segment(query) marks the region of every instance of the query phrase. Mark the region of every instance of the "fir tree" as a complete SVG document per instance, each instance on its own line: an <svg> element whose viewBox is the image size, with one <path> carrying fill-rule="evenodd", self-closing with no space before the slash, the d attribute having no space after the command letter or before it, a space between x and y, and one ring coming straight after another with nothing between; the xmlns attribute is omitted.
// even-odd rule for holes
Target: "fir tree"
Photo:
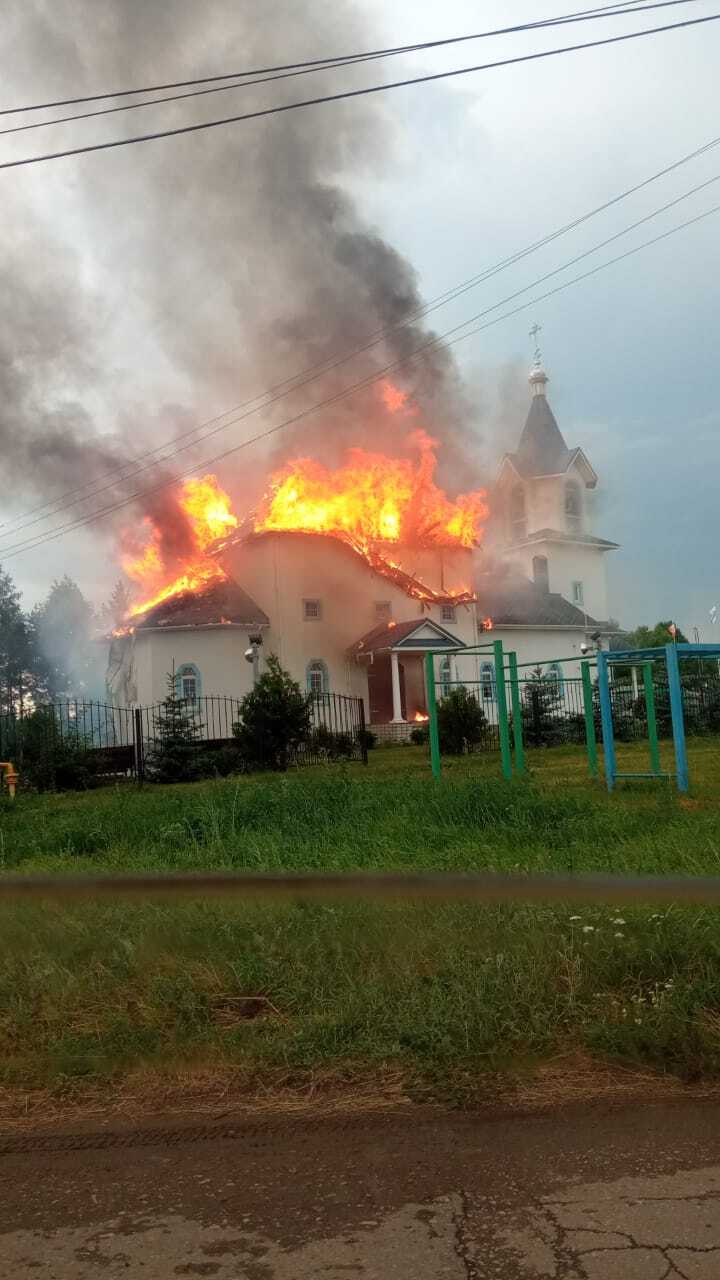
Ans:
<svg viewBox="0 0 720 1280"><path fill-rule="evenodd" d="M103 625L112 628L120 626L124 621L129 611L131 603L131 593L123 579L118 579L109 598L101 607L100 614Z"/></svg>
<svg viewBox="0 0 720 1280"><path fill-rule="evenodd" d="M147 761L149 773L153 780L164 783L190 781L200 777L202 770L202 765L200 748L202 724L198 721L187 700L178 696L175 669L167 675L167 694L155 719L155 737Z"/></svg>
<svg viewBox="0 0 720 1280"><path fill-rule="evenodd" d="M551 745L561 739L561 718L559 713L563 703L563 693L561 683L553 672L544 673L540 666L533 669L523 688L522 701L523 738L527 745L542 746Z"/></svg>

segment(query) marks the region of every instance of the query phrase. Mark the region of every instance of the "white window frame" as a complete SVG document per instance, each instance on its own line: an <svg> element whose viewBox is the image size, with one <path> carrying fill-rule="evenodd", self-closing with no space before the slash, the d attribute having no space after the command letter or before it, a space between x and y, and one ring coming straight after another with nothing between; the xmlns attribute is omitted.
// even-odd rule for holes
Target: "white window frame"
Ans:
<svg viewBox="0 0 720 1280"><path fill-rule="evenodd" d="M323 611L322 600L319 598L304 598L302 602L303 616L303 620L314 622L322 621ZM309 605L311 609L316 606L317 613L309 611Z"/></svg>
<svg viewBox="0 0 720 1280"><path fill-rule="evenodd" d="M576 605L584 606L584 586L582 581L577 580L572 582L572 602Z"/></svg>
<svg viewBox="0 0 720 1280"><path fill-rule="evenodd" d="M488 662L482 662L480 669L480 684L482 699L492 701L495 697L495 670L494 663Z"/></svg>
<svg viewBox="0 0 720 1280"><path fill-rule="evenodd" d="M313 659L306 665L306 684L308 693L317 696L329 693L329 674L327 665L323 659ZM320 689L313 688L313 677L320 676Z"/></svg>
<svg viewBox="0 0 720 1280"><path fill-rule="evenodd" d="M456 606L449 604L441 604L441 621L455 623L456 621Z"/></svg>
<svg viewBox="0 0 720 1280"><path fill-rule="evenodd" d="M392 602L389 600L375 600L375 618L378 623L383 621L392 619Z"/></svg>

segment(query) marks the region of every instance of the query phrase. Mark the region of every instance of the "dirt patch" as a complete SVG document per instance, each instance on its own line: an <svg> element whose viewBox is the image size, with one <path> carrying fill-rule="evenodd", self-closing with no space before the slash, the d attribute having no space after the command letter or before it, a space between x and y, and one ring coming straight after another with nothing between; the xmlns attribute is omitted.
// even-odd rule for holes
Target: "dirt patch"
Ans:
<svg viewBox="0 0 720 1280"><path fill-rule="evenodd" d="M437 1088L419 1082L398 1065L370 1071L364 1068L300 1073L266 1073L262 1080L241 1071L210 1066L163 1074L139 1071L116 1084L79 1084L63 1091L0 1089L0 1132L58 1132L68 1128L118 1126L126 1122L152 1124L190 1115L212 1121L227 1117L248 1118L268 1116L331 1117L430 1109L446 1106L448 1097L455 1099L455 1109L488 1116L523 1113L541 1113L578 1104L625 1104L634 1100L645 1102L720 1101L720 1082L686 1084L677 1077L595 1060L575 1051L523 1070L496 1075L462 1073Z"/></svg>

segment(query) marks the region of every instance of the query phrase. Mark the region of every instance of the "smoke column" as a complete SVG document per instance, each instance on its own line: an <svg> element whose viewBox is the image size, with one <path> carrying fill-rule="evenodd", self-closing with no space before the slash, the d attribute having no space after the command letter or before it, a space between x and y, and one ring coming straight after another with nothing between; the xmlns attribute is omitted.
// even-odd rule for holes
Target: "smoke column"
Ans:
<svg viewBox="0 0 720 1280"><path fill-rule="evenodd" d="M54 497L302 369L345 352L380 328L404 319L423 305L413 267L362 218L347 190L349 174L369 171L379 180L391 160L390 113L403 105L363 99L2 174L5 235L0 252L0 448L22 504ZM311 0L219 0L208 7L191 0L95 0L90 10L73 0L12 0L6 8L4 101L8 105L372 48L384 35L367 27L360 2ZM375 63L59 127L4 140L7 155L128 135L378 81L390 71ZM248 449L220 469L220 479L242 500L255 497L268 467L299 451L333 464L348 444L403 450L404 428L391 440L375 392L353 397L275 438L271 453ZM422 423L442 439L440 480L468 489L476 445L471 412L451 353L438 351L420 357L396 380L413 393ZM408 353L429 335L421 322L390 336L372 352L208 442L196 455L184 453L167 467L180 471ZM181 555L185 533L178 513L170 522L167 495L158 495L137 506L161 522ZM163 478L158 468L95 499L98 506Z"/></svg>

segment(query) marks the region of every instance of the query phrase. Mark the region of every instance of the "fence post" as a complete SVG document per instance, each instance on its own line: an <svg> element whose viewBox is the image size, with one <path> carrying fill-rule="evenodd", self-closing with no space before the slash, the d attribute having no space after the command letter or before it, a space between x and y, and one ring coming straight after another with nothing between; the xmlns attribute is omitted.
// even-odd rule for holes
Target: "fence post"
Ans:
<svg viewBox="0 0 720 1280"><path fill-rule="evenodd" d="M689 779L681 685L677 650L675 644L668 644L665 648L674 744L678 790L687 792L689 785Z"/></svg>
<svg viewBox="0 0 720 1280"><path fill-rule="evenodd" d="M525 771L525 760L522 724L522 711L518 673L517 653L513 651L508 654L511 689L511 697L513 728L513 736L515 752L515 762L518 773L522 775Z"/></svg>
<svg viewBox="0 0 720 1280"><path fill-rule="evenodd" d="M429 721L428 724L431 766L433 777L437 779L441 774L441 763L437 711L434 664L434 656L432 652L427 652L425 656L425 670Z"/></svg>
<svg viewBox="0 0 720 1280"><path fill-rule="evenodd" d="M643 681L646 711L651 765L652 771L656 774L660 774L661 766L657 727L653 680L653 668L652 663L646 661L643 665Z"/></svg>
<svg viewBox="0 0 720 1280"><path fill-rule="evenodd" d="M142 727L142 713L141 708L137 707L132 712L133 718L134 746L136 778L139 784L142 785L144 778L144 747Z"/></svg>
<svg viewBox="0 0 720 1280"><path fill-rule="evenodd" d="M583 699L586 735L586 743L590 776L597 779L599 775L599 768L595 727L592 686L589 663L584 660L581 664Z"/></svg>
<svg viewBox="0 0 720 1280"><path fill-rule="evenodd" d="M494 664L495 669L499 735L502 769L503 777L507 780L512 779L512 757L505 681L504 658L502 641L493 641Z"/></svg>
<svg viewBox="0 0 720 1280"><path fill-rule="evenodd" d="M365 713L364 700L361 696L358 700L358 704L360 729L362 756L361 756L363 764L368 765L368 748L366 724Z"/></svg>

